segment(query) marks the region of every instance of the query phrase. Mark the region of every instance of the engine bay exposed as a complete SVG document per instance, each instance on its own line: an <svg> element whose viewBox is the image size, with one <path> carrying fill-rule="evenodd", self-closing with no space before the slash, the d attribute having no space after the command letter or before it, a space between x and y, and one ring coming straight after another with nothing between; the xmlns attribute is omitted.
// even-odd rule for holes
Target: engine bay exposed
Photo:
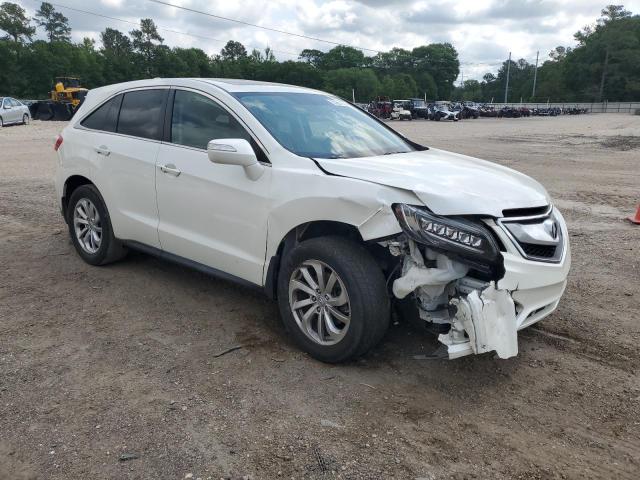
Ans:
<svg viewBox="0 0 640 480"><path fill-rule="evenodd" d="M501 358L508 358L518 354L516 310L510 291L496 288L496 279L488 278L470 265L425 246L419 244L412 239L402 235L393 240L381 242L400 263L400 274L392 283L393 296L399 300L410 298L414 300L420 319L428 324L438 324L441 332L438 338L446 349L446 356L451 359L471 354L478 354L493 351Z"/></svg>

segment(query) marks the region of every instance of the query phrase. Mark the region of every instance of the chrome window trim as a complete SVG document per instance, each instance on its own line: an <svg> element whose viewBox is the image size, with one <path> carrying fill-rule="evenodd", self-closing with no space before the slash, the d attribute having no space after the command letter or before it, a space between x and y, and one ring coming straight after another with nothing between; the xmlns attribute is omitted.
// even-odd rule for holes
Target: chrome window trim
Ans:
<svg viewBox="0 0 640 480"><path fill-rule="evenodd" d="M110 132L102 130L89 128L80 124L98 109L118 95L141 90L170 90L172 86L156 86L140 87L120 90L114 93L95 106L94 108L87 113L80 119L76 121L73 127L75 129L104 134L113 135L121 137L135 139L155 143L162 143L162 140L156 140L114 132Z"/></svg>

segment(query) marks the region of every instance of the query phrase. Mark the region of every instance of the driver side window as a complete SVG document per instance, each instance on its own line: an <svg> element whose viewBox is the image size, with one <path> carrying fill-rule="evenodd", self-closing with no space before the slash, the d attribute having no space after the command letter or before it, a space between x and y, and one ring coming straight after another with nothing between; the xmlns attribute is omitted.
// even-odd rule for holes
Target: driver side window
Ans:
<svg viewBox="0 0 640 480"><path fill-rule="evenodd" d="M214 139L231 138L243 138L253 144L252 138L233 116L211 99L199 94L190 91L176 90L172 115L170 139L171 143L202 149L206 149L209 141Z"/></svg>

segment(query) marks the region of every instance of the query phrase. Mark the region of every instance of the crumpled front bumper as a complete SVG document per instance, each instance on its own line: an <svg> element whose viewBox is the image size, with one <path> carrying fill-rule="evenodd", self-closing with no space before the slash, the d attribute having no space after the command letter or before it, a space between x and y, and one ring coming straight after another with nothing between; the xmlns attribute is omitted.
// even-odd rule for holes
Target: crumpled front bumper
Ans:
<svg viewBox="0 0 640 480"><path fill-rule="evenodd" d="M486 222L500 238L506 250L502 252L505 274L498 282L486 282L467 276L468 269L442 254L426 250L427 260L437 261L437 268L428 268L423 265L415 244L411 249L411 254L405 258L402 275L393 283L395 297L403 298L411 292L417 298L421 319L437 323L451 323L449 333L439 335L439 341L446 346L448 358L452 359L467 355L495 351L499 358L508 358L518 354L517 331L539 321L555 310L565 289L571 261L569 238L564 220L560 217L560 227L563 231L563 253L559 262L551 263L529 260L523 257L502 229L496 223Z"/></svg>

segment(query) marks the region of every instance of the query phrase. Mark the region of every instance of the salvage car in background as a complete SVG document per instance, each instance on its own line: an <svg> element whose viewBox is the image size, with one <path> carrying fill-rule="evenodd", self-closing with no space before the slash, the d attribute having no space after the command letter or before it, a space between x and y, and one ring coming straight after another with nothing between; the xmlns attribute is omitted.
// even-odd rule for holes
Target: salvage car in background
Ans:
<svg viewBox="0 0 640 480"><path fill-rule="evenodd" d="M298 87L230 79L152 79L93 89L54 145L57 152L56 194L72 241L79 255L91 265L103 265L125 257L128 249L136 249L247 285L262 287L270 297L277 299L284 325L301 348L320 361L339 362L363 355L381 340L388 327L393 307L440 332L441 354L449 358L494 351L503 359L518 353L518 331L548 316L556 307L564 291L570 264L569 237L565 222L543 187L530 177L497 164L416 144L362 110L330 94Z"/></svg>
<svg viewBox="0 0 640 480"><path fill-rule="evenodd" d="M428 117L428 106L423 99L415 98L410 98L409 101L409 109L411 112L413 118L416 119L420 118L427 119Z"/></svg>
<svg viewBox="0 0 640 480"><path fill-rule="evenodd" d="M390 118L392 120L412 120L412 114L410 110L410 102L407 100L394 100L393 107Z"/></svg>
<svg viewBox="0 0 640 480"><path fill-rule="evenodd" d="M31 119L29 108L16 99L9 97L0 97L0 127L13 124L29 124Z"/></svg>
<svg viewBox="0 0 640 480"><path fill-rule="evenodd" d="M449 102L437 102L429 106L429 120L439 121L442 120L450 120L456 122L459 120L459 112L452 110Z"/></svg>

